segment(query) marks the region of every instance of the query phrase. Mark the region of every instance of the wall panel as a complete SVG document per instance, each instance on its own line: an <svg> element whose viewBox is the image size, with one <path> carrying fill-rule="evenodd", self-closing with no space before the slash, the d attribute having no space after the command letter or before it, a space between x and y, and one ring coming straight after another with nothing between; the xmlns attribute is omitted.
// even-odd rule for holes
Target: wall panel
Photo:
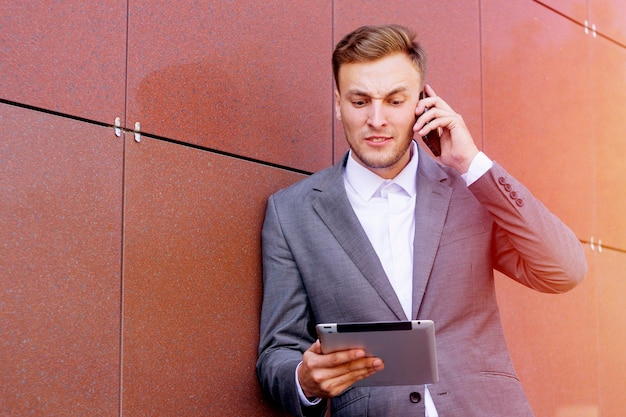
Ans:
<svg viewBox="0 0 626 417"><path fill-rule="evenodd" d="M591 68L589 63L591 36L586 36L579 25L539 4L523 0L481 2L482 12L485 151L520 180L582 238L588 239L596 229L596 204L593 129L589 120L591 89ZM598 393L593 387L598 384L597 368L598 364L597 337L596 278L592 268L583 284L567 294L549 295L534 292L500 276L497 282L504 326L513 359L536 416L597 416L599 411ZM589 261L594 260L587 247Z"/></svg>
<svg viewBox="0 0 626 417"><path fill-rule="evenodd" d="M0 415L64 416L283 415L262 397L255 373L261 291L260 231L267 195L304 177L301 171L317 171L335 162L347 149L340 123L335 122L331 55L335 42L359 25L395 22L412 27L429 54L428 82L464 118L478 145L525 184L585 242L590 270L585 282L565 295L539 295L498 274L496 283L503 321L513 360L537 416L562 417L621 416L626 405L624 393L626 317L621 308L626 279L625 152L626 142L626 9L623 0L426 0L289 2L285 0L220 2L205 0L183 3L160 0L18 1L0 3L0 364ZM131 131L138 121L144 134L138 143L130 132L117 137L109 127L118 116ZM598 32L584 30L585 21Z"/></svg>
<svg viewBox="0 0 626 417"><path fill-rule="evenodd" d="M485 138L485 152L515 175L581 238L589 239L595 229L594 220L596 211L593 130L591 125L590 52L591 36L586 36L579 26L536 3L523 0L494 0L482 4L483 59Z"/></svg>
<svg viewBox="0 0 626 417"><path fill-rule="evenodd" d="M134 128L134 122L140 122L142 131L248 157L309 171L315 171L332 163L332 133L330 53L332 49L331 2L294 2L286 1L260 2L252 0L233 2L199 1L188 5L170 1L134 0L130 2L128 78L128 127Z"/></svg>
<svg viewBox="0 0 626 417"><path fill-rule="evenodd" d="M353 1L334 1L334 44L351 31L362 25L396 23L412 28L416 33L416 38L426 50L428 57L428 67L426 80L458 113L462 114L477 143L482 143L480 48L479 2L475 0L461 2L449 0L443 1L430 0L424 1L387 1L382 7L381 2L370 0L360 2L356 8ZM339 158L348 149L340 123L336 122L336 130L335 159Z"/></svg>
<svg viewBox="0 0 626 417"><path fill-rule="evenodd" d="M597 254L598 266L598 305L599 357L598 390L600 398L600 416L617 417L623 415L626 402L626 394L624 390L624 376L626 374L626 319L623 308L626 289L626 254L613 251L607 250Z"/></svg>
<svg viewBox="0 0 626 417"><path fill-rule="evenodd" d="M591 66L592 70L591 95L592 111L589 119L594 128L593 132L595 148L598 203L596 207L598 222L595 236L606 245L626 250L626 192L624 182L626 175L626 164L624 158L626 150L626 50L603 38L596 38L592 44Z"/></svg>
<svg viewBox="0 0 626 417"><path fill-rule="evenodd" d="M535 0L538 4L543 4L568 17L582 24L588 19L588 6L587 4L589 0Z"/></svg>
<svg viewBox="0 0 626 417"><path fill-rule="evenodd" d="M622 306L622 299L626 289L626 256L623 252L626 248L626 220L624 213L626 198L624 183L626 172L623 155L626 150L626 110L624 106L626 99L626 49L599 36L592 45L592 124L594 128L598 203L597 207L598 223L596 238L602 245L618 248L621 252L604 249L597 253L598 267L598 306L599 356L598 389L600 397L601 416L622 416L626 400L623 389L623 382L626 371L626 318ZM604 7L612 6L622 10L612 16L602 15L609 22L618 23L626 11L623 6L619 8L616 3L605 2ZM592 13L598 13L599 2L593 2Z"/></svg>
<svg viewBox="0 0 626 417"><path fill-rule="evenodd" d="M626 6L622 0L588 0L589 6L589 18L590 24L595 24L598 32L607 37L619 43L623 46L626 45Z"/></svg>
<svg viewBox="0 0 626 417"><path fill-rule="evenodd" d="M123 411L125 415L159 416L166 415L273 415L271 409L262 398L255 371L261 291L260 232L267 196L304 176L165 142L142 138L141 143L132 142L127 145L124 268Z"/></svg>
<svg viewBox="0 0 626 417"><path fill-rule="evenodd" d="M96 2L72 0L49 2L27 1L5 1L0 3L0 98L113 125L116 117L124 118L124 106L126 58L126 0L103 0Z"/></svg>
<svg viewBox="0 0 626 417"><path fill-rule="evenodd" d="M597 367L601 357L595 342L598 338L597 323L598 318L596 297L597 285L593 255L587 246L586 253L591 269L583 283L568 293L559 295L539 293L526 288L499 273L496 282L503 323L507 340L513 361L534 411L537 416L571 417L597 417L599 408L598 392L595 388L598 384Z"/></svg>
<svg viewBox="0 0 626 417"><path fill-rule="evenodd" d="M0 139L0 335L0 416L44 415L49 416L79 416L83 415L116 416L119 412L119 378L122 168L122 140L114 135L113 130L0 104L0 132L11 132Z"/></svg>

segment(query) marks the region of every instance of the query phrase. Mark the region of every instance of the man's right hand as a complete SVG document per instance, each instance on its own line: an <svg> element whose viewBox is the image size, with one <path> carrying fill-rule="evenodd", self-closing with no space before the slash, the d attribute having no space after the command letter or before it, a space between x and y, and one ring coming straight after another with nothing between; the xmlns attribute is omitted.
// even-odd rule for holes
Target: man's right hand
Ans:
<svg viewBox="0 0 626 417"><path fill-rule="evenodd" d="M310 398L331 398L338 395L356 382L384 369L383 361L376 357L365 357L364 349L354 349L326 354L322 353L319 339L303 354L303 359L298 371L298 379L304 394Z"/></svg>

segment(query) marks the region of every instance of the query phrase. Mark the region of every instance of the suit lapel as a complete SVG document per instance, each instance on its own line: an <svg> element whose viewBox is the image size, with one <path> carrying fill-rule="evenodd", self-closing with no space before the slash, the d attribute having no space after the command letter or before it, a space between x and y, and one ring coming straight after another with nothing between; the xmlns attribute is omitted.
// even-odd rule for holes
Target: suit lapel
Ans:
<svg viewBox="0 0 626 417"><path fill-rule="evenodd" d="M347 254L364 276L376 290L387 305L399 320L408 320L386 275L378 257L350 204L346 194L342 173L346 155L341 163L336 165L329 171L329 175L322 178L315 188L320 194L313 202L313 207ZM417 317L421 306L441 237L452 193L446 172L418 146L419 159L417 186L414 250L413 284L413 318Z"/></svg>
<svg viewBox="0 0 626 417"><path fill-rule="evenodd" d="M418 147L420 152L417 181L417 189L414 248L413 287L413 304L412 309L414 318L419 316L419 312L441 238L452 193L451 187L447 184L448 176L441 168Z"/></svg>
<svg viewBox="0 0 626 417"><path fill-rule="evenodd" d="M322 179L315 188L319 192L319 196L312 203L313 207L341 246L363 275L370 283L399 320L407 320L400 303L386 275L378 257L350 204L346 194L342 172L346 157L344 157L343 162L334 166L329 175Z"/></svg>

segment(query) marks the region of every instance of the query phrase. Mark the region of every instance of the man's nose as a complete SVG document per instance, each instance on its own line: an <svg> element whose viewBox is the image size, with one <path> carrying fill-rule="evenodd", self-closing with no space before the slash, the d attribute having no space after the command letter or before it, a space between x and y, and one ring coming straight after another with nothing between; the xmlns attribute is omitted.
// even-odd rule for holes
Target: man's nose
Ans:
<svg viewBox="0 0 626 417"><path fill-rule="evenodd" d="M383 104L377 101L373 101L370 107L369 115L368 120L368 124L374 128L378 129L384 127L386 124L386 117Z"/></svg>

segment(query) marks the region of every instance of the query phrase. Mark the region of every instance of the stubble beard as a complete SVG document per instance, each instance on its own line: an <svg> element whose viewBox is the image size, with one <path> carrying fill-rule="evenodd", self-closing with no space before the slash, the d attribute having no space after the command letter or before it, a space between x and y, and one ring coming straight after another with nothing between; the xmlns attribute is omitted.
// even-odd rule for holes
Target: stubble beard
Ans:
<svg viewBox="0 0 626 417"><path fill-rule="evenodd" d="M368 168L373 169L385 169L390 168L397 164L409 150L412 142L410 139L405 146L400 148L400 147L394 149L393 153L389 154L382 152L372 152L366 153L362 152L354 146L350 146L351 150L361 163Z"/></svg>
<svg viewBox="0 0 626 417"><path fill-rule="evenodd" d="M392 167L400 161L406 150L398 149L393 154L387 155L382 154L380 155L365 155L358 151L353 148L352 151L356 156L366 167L374 169L384 169Z"/></svg>

